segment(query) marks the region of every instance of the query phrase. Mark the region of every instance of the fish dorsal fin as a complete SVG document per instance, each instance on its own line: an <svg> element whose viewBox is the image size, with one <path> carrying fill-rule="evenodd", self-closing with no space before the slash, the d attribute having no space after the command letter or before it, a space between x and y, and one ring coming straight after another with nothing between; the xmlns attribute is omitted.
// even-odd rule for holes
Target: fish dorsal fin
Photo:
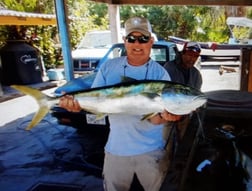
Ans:
<svg viewBox="0 0 252 191"><path fill-rule="evenodd" d="M129 82L136 81L138 80L127 76L121 76L121 82Z"/></svg>

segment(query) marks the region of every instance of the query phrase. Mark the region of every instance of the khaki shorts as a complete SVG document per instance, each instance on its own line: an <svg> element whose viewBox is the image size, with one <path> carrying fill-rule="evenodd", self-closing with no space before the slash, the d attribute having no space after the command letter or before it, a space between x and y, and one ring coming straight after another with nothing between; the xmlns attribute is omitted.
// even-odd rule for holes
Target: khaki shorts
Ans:
<svg viewBox="0 0 252 191"><path fill-rule="evenodd" d="M141 155L131 156L116 156L109 153L105 153L104 167L103 169L104 183L104 187L105 191L129 191L133 178L135 173L139 181L143 187L145 191L158 191L162 183L168 169L170 162L167 150L163 150L158 150L146 153Z"/></svg>

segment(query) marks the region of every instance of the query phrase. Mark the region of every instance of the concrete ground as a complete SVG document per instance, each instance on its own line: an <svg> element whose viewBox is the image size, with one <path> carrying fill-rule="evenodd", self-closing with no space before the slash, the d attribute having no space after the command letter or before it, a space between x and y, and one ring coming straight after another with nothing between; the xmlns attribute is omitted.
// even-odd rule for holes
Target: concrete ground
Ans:
<svg viewBox="0 0 252 191"><path fill-rule="evenodd" d="M91 191L102 191L101 166L101 161L96 161L95 156L101 157L102 152L100 144L105 144L101 133L80 133L74 128L67 126L58 124L57 119L48 114L40 124L30 131L25 131L24 129L38 108L33 99L27 96L17 97L17 98L4 101L0 103L0 187L2 191L35 191L35 186L44 183L57 185L62 184L68 185L74 191L78 190L82 191L86 190ZM219 73L219 66L209 67L207 64L200 69L203 77L203 84L202 91L204 92L221 89L239 89L239 67L235 66L237 71L235 72L224 72L221 76ZM249 171L252 175L252 163L250 159L248 161ZM47 93L53 92L54 88L43 90ZM250 178L248 191L252 190ZM53 189L64 191L64 189ZM98 130L97 132L103 132Z"/></svg>

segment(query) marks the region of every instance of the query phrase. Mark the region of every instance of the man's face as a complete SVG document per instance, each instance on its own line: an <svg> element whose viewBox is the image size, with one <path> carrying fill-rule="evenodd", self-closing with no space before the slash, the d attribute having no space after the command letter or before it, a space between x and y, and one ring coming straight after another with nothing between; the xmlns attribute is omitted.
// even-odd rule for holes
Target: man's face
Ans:
<svg viewBox="0 0 252 191"><path fill-rule="evenodd" d="M126 37L124 37L124 41L127 53L128 59L131 60L141 60L148 61L149 59L151 50L154 40L152 37L147 37L142 34L138 32L132 32L131 34Z"/></svg>
<svg viewBox="0 0 252 191"><path fill-rule="evenodd" d="M183 63L182 62L182 67L187 69L188 68L189 68L193 67L195 63L200 55L200 53L192 51L193 50L185 50L182 55L182 59Z"/></svg>

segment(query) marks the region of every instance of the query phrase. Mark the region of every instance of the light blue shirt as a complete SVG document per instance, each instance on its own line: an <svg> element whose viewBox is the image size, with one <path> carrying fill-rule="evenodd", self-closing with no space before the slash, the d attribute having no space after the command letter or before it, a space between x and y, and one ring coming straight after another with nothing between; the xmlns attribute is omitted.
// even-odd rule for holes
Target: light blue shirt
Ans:
<svg viewBox="0 0 252 191"><path fill-rule="evenodd" d="M109 115L110 127L110 132L107 143L105 147L105 151L111 153L115 155L124 156L129 156L141 154L159 149L163 149L164 147L165 141L162 134L164 125L154 125L147 121L141 121L142 116L128 115ZM128 64L126 57L118 57L107 62L103 64L98 73L93 83L92 87L98 87L120 83L123 77L128 77L139 80L165 80L170 81L170 77L166 70L160 65L156 62L150 59L148 62L143 65L139 66L133 66Z"/></svg>

